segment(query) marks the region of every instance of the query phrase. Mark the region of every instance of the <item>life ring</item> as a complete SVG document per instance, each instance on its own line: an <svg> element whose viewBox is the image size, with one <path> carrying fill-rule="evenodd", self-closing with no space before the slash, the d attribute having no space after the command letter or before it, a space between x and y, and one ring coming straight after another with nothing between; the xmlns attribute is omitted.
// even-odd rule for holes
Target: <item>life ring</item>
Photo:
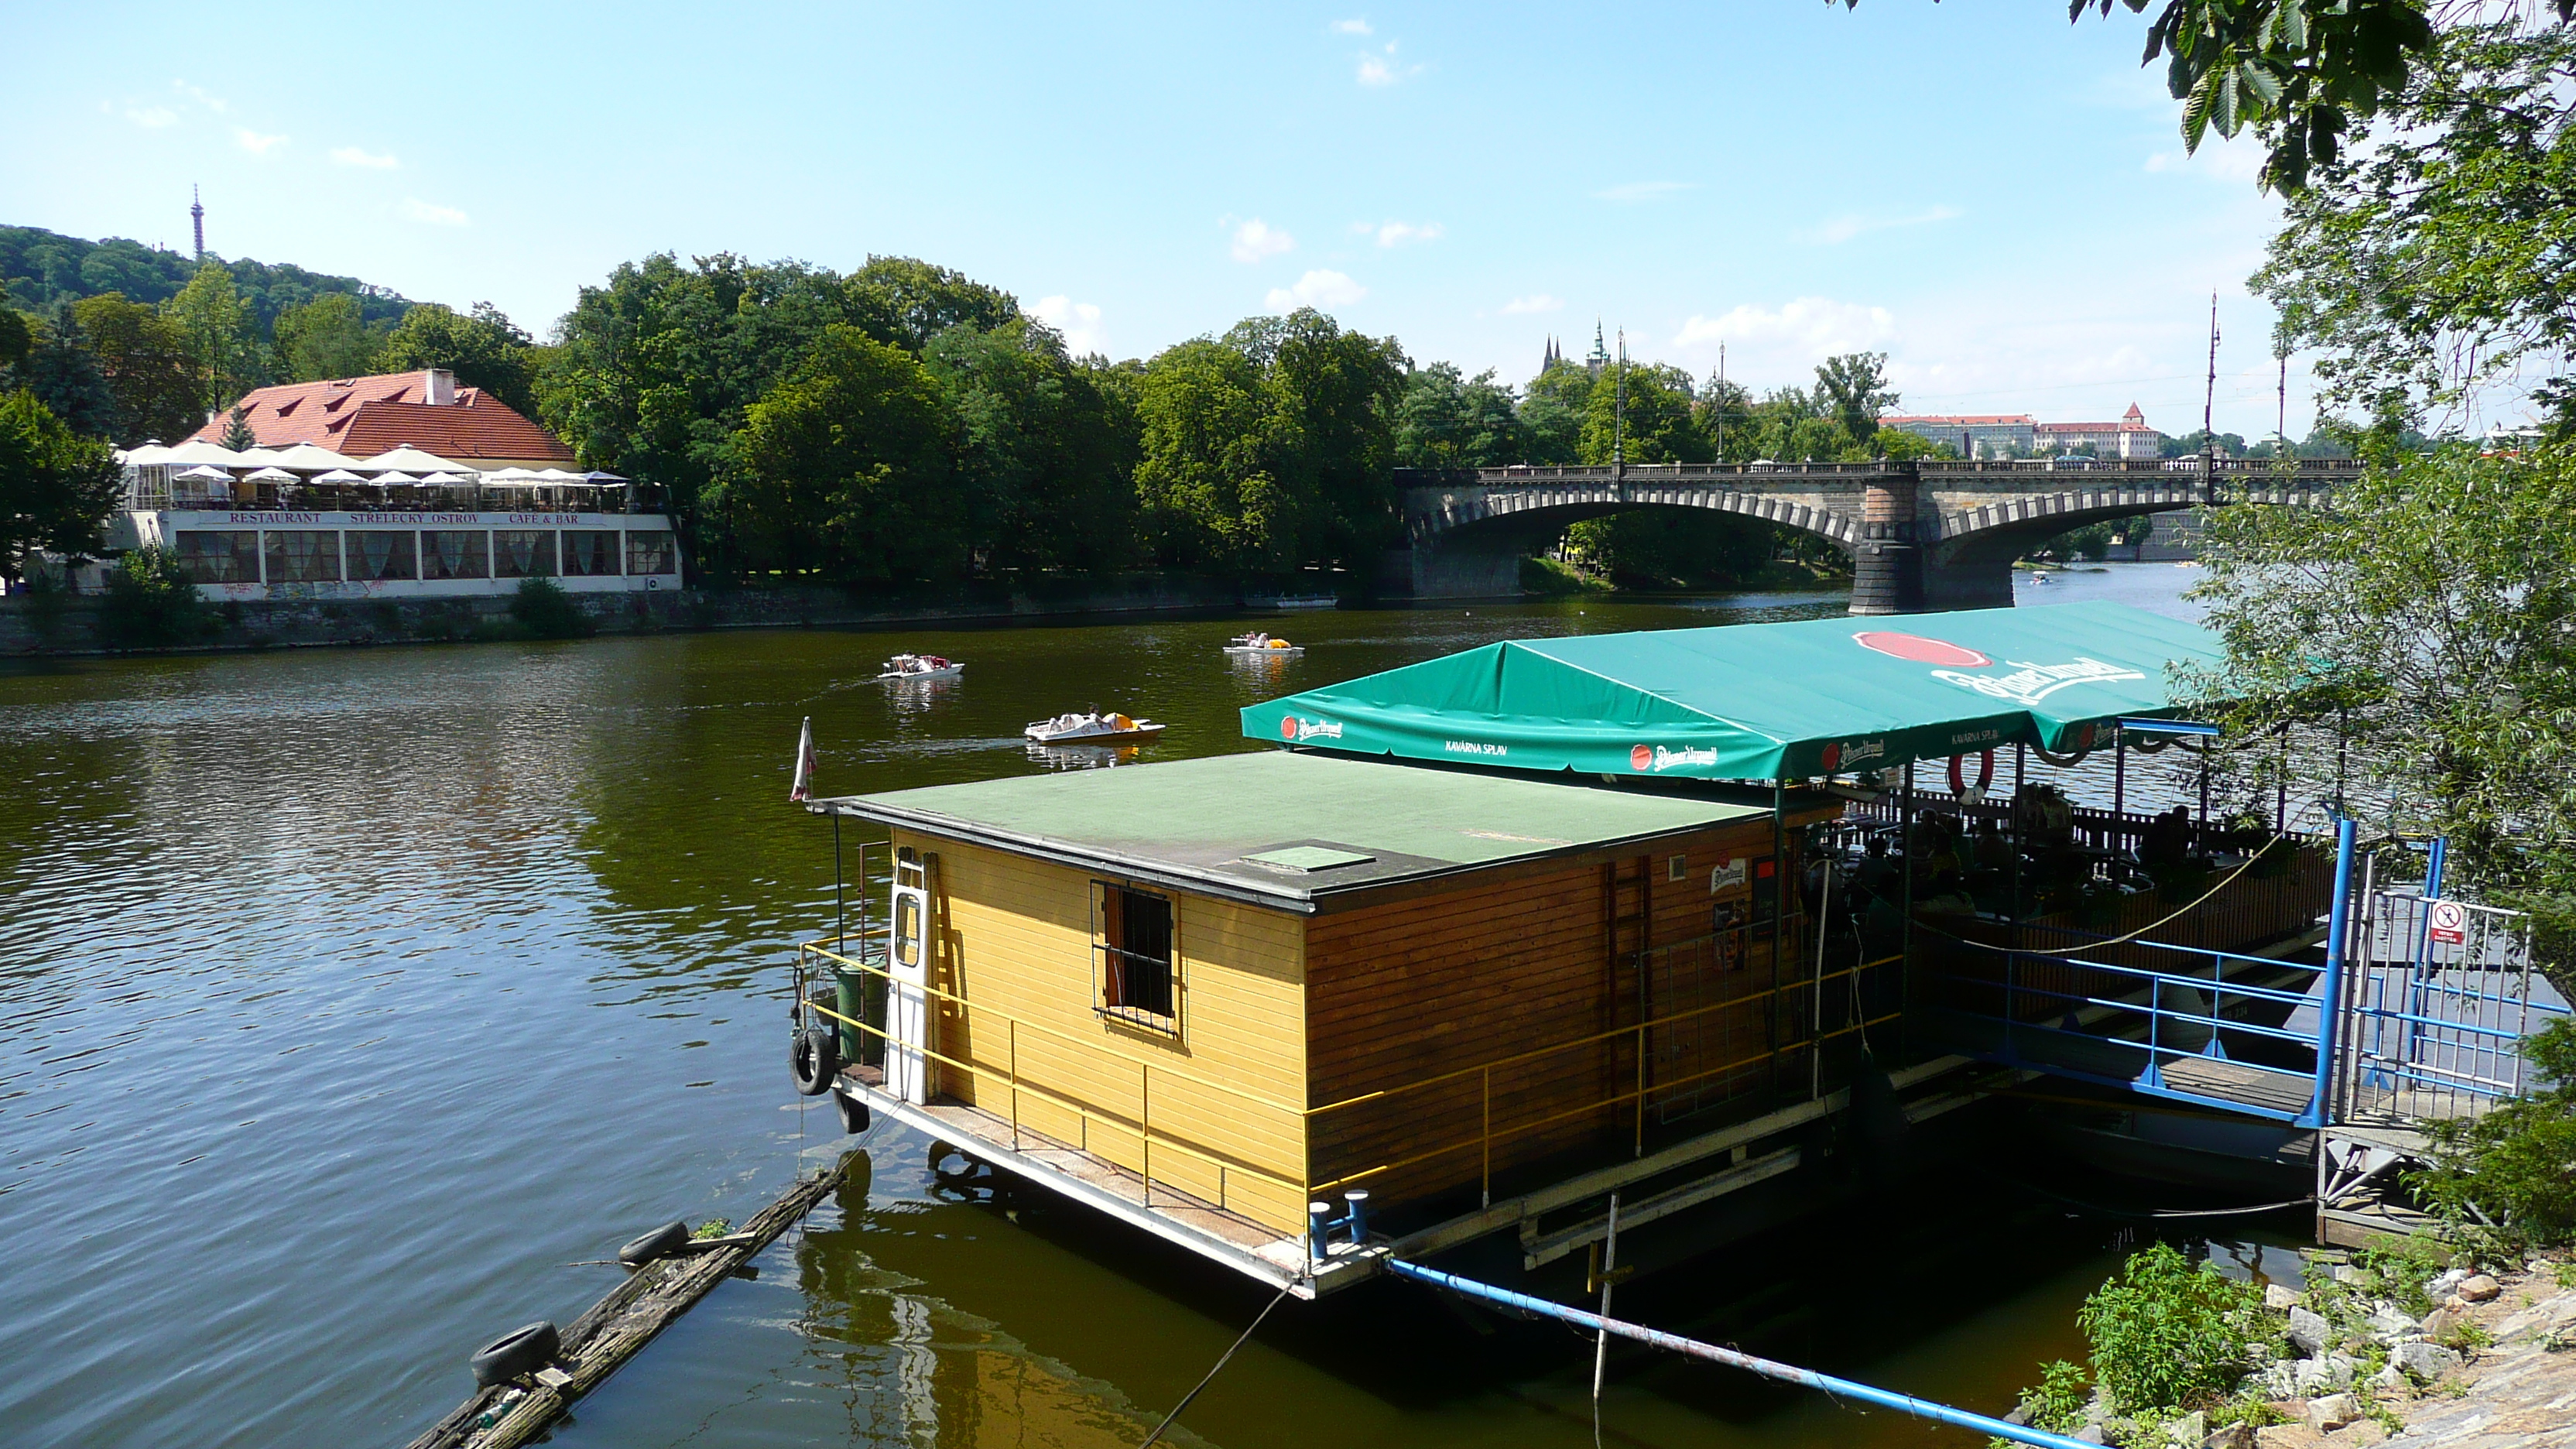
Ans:
<svg viewBox="0 0 2576 1449"><path fill-rule="evenodd" d="M623 1265L639 1268L657 1260L680 1252L691 1239L690 1231L685 1221L673 1221L630 1241L618 1250L617 1257Z"/></svg>
<svg viewBox="0 0 2576 1449"><path fill-rule="evenodd" d="M791 1073L798 1095L813 1097L826 1091L839 1070L837 1033L814 1025L796 1033L791 1049Z"/></svg>
<svg viewBox="0 0 2576 1449"><path fill-rule="evenodd" d="M1995 768L1995 753L1989 748L1979 752L1979 770L1973 789L1981 794L1992 784ZM1965 781L1964 761L1968 757L1963 754L1951 757L1948 764L1949 783L1954 796L1965 796L1970 788Z"/></svg>
<svg viewBox="0 0 2576 1449"><path fill-rule="evenodd" d="M558 1331L551 1322L541 1320L514 1330L490 1342L470 1357L470 1364L477 1385L489 1387L528 1375L554 1362L561 1348Z"/></svg>

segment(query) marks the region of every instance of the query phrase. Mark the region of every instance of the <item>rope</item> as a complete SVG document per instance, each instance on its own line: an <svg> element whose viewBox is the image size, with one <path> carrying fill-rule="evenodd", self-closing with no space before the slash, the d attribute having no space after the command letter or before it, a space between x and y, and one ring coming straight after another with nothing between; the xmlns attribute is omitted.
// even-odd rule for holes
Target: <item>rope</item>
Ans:
<svg viewBox="0 0 2576 1449"><path fill-rule="evenodd" d="M2232 884L2275 846L2288 838L2285 832L2275 836L2201 896L2160 919L2146 924L2122 936L2102 939L2064 948L2039 948L2000 946L1960 936L1916 919L1915 926L1950 940L2005 954L2044 956L2069 956L2131 942L2180 918L2213 898ZM1872 895L1884 903L1885 897L1872 890Z"/></svg>
<svg viewBox="0 0 2576 1449"><path fill-rule="evenodd" d="M2099 1215L2146 1220L2210 1218L2257 1215L2310 1204L2316 1200L2313 1194L2280 1202L2247 1207L2199 1210L2154 1210L2140 1211L2111 1208L2069 1197L2023 1182L2013 1184L2041 1196Z"/></svg>
<svg viewBox="0 0 2576 1449"><path fill-rule="evenodd" d="M1146 1449L1161 1440L1180 1415L1213 1380L1276 1307L1289 1296L1294 1286L1293 1282L1280 1291L1217 1361L1197 1385L1185 1396L1141 1443L1138 1449Z"/></svg>

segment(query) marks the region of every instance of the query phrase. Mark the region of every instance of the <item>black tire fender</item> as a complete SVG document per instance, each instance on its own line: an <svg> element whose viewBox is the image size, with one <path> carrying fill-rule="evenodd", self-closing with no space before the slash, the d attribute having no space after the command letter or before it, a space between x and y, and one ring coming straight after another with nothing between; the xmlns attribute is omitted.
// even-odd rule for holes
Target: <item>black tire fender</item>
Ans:
<svg viewBox="0 0 2576 1449"><path fill-rule="evenodd" d="M791 1074L799 1095L816 1096L828 1090L840 1067L837 1033L818 1026L806 1028L796 1034L791 1049Z"/></svg>
<svg viewBox="0 0 2576 1449"><path fill-rule="evenodd" d="M872 1119L870 1107L863 1101L856 1098L846 1091L833 1093L845 1134L853 1135L864 1132L870 1127Z"/></svg>
<svg viewBox="0 0 2576 1449"><path fill-rule="evenodd" d="M685 1221L672 1221L632 1240L618 1250L617 1259L628 1267L639 1267L682 1251L692 1236Z"/></svg>
<svg viewBox="0 0 2576 1449"><path fill-rule="evenodd" d="M531 1374L555 1361L561 1348L558 1331L552 1322L541 1320L508 1332L487 1344L471 1356L470 1365L478 1386L489 1387Z"/></svg>

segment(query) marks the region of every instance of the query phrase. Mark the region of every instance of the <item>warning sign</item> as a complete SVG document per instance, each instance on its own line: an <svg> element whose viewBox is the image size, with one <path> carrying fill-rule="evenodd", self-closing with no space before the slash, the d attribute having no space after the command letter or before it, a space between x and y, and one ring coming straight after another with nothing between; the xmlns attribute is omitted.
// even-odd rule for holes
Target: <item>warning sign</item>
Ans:
<svg viewBox="0 0 2576 1449"><path fill-rule="evenodd" d="M2428 926L2429 939L2435 943L2463 944L2465 937L2466 908L2459 902L2447 900L2436 900L2429 903Z"/></svg>

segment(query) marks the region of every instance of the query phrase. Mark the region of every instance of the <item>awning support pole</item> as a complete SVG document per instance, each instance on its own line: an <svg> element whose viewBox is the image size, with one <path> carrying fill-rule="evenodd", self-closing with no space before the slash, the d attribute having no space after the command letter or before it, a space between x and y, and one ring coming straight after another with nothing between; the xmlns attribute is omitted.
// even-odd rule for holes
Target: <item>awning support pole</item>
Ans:
<svg viewBox="0 0 2576 1449"><path fill-rule="evenodd" d="M2043 1449L2096 1449L2070 1437L2009 1422L1615 1319L1389 1257L1382 1264L1389 1272L1446 1290L1603 1333L1615 1335L1841 1398L1855 1400Z"/></svg>
<svg viewBox="0 0 2576 1449"><path fill-rule="evenodd" d="M843 881L844 880L840 814L836 811L832 814L835 870L836 949L842 956L847 954L845 905Z"/></svg>
<svg viewBox="0 0 2576 1449"><path fill-rule="evenodd" d="M2114 726L2115 776L2113 810L2115 817L2124 814L2125 800L2125 731Z"/></svg>

